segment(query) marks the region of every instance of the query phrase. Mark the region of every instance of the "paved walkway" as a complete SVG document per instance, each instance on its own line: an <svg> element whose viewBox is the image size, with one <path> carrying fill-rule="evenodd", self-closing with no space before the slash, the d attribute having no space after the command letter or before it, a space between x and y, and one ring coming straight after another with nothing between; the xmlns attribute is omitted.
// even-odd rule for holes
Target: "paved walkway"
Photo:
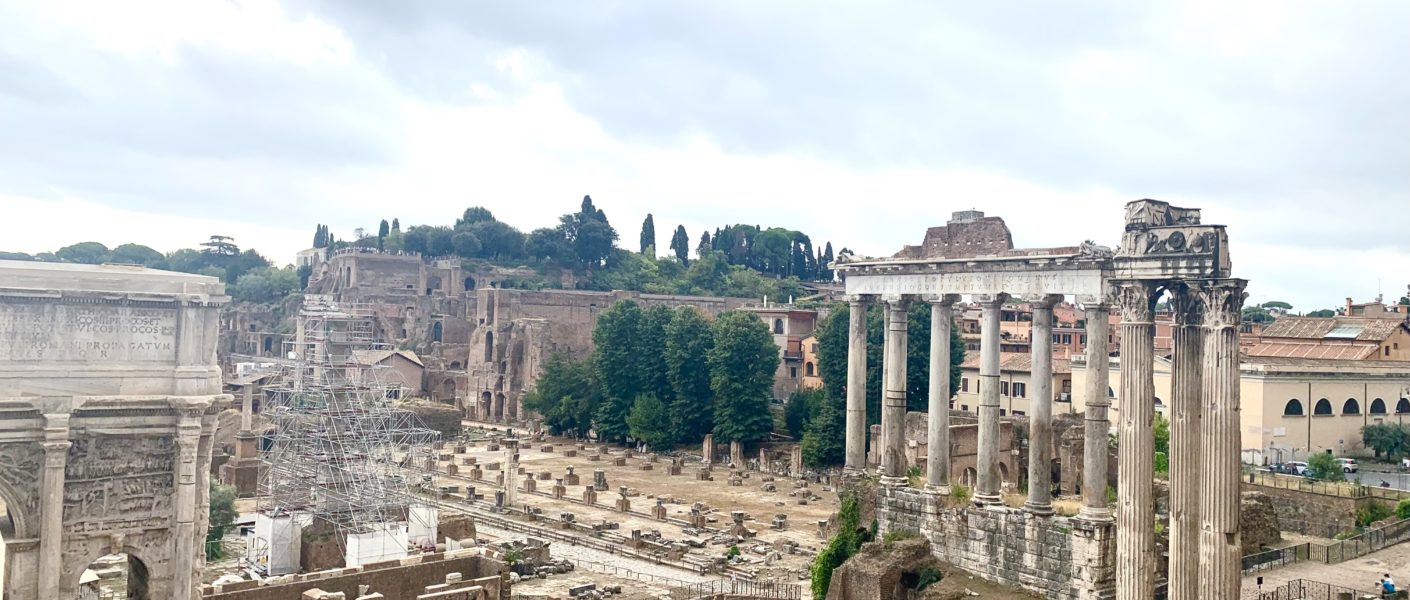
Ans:
<svg viewBox="0 0 1410 600"><path fill-rule="evenodd" d="M1352 560L1330 565L1310 562L1297 563L1253 574L1243 578L1241 598L1245 600L1256 600L1258 596L1257 577L1261 575L1264 579L1263 591L1270 591L1282 584L1295 579L1307 579L1365 591L1371 594L1378 579L1388 571L1402 588L1410 584L1410 544L1399 544Z"/></svg>

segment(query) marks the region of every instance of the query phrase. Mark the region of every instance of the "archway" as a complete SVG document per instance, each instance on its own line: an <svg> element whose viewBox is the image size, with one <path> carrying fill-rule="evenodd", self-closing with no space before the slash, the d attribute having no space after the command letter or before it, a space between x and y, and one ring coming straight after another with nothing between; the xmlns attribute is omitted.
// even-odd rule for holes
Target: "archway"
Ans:
<svg viewBox="0 0 1410 600"><path fill-rule="evenodd" d="M125 598L129 600L152 600L151 583L151 575L146 563L127 547L118 552L97 557L82 570L76 583L77 597L80 600L105 600L111 598Z"/></svg>
<svg viewBox="0 0 1410 600"><path fill-rule="evenodd" d="M977 483L977 471L972 467L966 467L962 474L962 483L967 486L972 487Z"/></svg>
<svg viewBox="0 0 1410 600"><path fill-rule="evenodd" d="M476 288L476 282L474 278L468 275L464 280L464 291L474 291Z"/></svg>
<svg viewBox="0 0 1410 600"><path fill-rule="evenodd" d="M482 419L486 419L489 417L492 403L492 394L488 391L481 392L480 402L476 412L478 418Z"/></svg>
<svg viewBox="0 0 1410 600"><path fill-rule="evenodd" d="M495 395L493 419L503 421L505 414L505 394L501 392Z"/></svg>
<svg viewBox="0 0 1410 600"><path fill-rule="evenodd" d="M999 462L999 473L1001 482L1009 481L1009 470L1007 464L1003 462Z"/></svg>
<svg viewBox="0 0 1410 600"><path fill-rule="evenodd" d="M443 342L443 326L442 322L438 321L432 325L432 342Z"/></svg>

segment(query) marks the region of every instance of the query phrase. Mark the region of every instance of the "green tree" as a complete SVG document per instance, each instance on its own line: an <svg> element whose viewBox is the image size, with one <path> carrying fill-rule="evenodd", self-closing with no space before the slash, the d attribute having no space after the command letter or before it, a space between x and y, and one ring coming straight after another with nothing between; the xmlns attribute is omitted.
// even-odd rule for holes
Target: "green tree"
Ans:
<svg viewBox="0 0 1410 600"><path fill-rule="evenodd" d="M164 266L165 257L159 252L147 246L133 243L126 243L113 248L108 258L109 262L140 265L150 267Z"/></svg>
<svg viewBox="0 0 1410 600"><path fill-rule="evenodd" d="M1271 323L1277 318L1265 308L1260 306L1250 306L1242 308L1242 319L1244 322L1263 323Z"/></svg>
<svg viewBox="0 0 1410 600"><path fill-rule="evenodd" d="M656 245L656 236L653 215L649 212L643 223L639 237L639 252L646 255L650 250L654 258L654 249Z"/></svg>
<svg viewBox="0 0 1410 600"><path fill-rule="evenodd" d="M785 426L790 436L799 439L803 434L805 429L821 409L824 399L823 390L819 389L812 390L804 389L796 389L789 397L785 404L784 415Z"/></svg>
<svg viewBox="0 0 1410 600"><path fill-rule="evenodd" d="M1320 309L1318 310L1311 311L1306 314L1307 317L1324 318L1330 318L1336 316L1336 311L1332 309Z"/></svg>
<svg viewBox="0 0 1410 600"><path fill-rule="evenodd" d="M683 306L675 310L665 332L665 358L668 376L674 395L671 410L676 439L680 441L693 441L701 438L713 428L713 413L710 371L706 363L713 344L713 329L704 315L695 307Z"/></svg>
<svg viewBox="0 0 1410 600"><path fill-rule="evenodd" d="M602 440L617 441L625 439L629 432L625 419L637 395L646 389L641 379L640 358L636 350L643 312L635 301L625 300L614 304L600 315L593 333L593 341L595 346L594 361L605 392L604 402L597 408L595 424L598 435Z"/></svg>
<svg viewBox="0 0 1410 600"><path fill-rule="evenodd" d="M1404 454L1410 449L1410 429L1403 425L1394 423L1381 423L1364 426L1362 430L1362 437L1364 445L1373 449L1377 458L1384 455L1388 458L1393 458L1397 455Z"/></svg>
<svg viewBox="0 0 1410 600"><path fill-rule="evenodd" d="M740 441L747 442L759 440L774 428L768 406L774 376L780 360L778 349L767 326L753 313L731 311L721 315L714 323L714 344L708 356L715 402L714 434L720 442Z"/></svg>
<svg viewBox="0 0 1410 600"><path fill-rule="evenodd" d="M476 222L464 229L474 234L480 241L482 246L481 255L487 258L508 259L522 257L524 253L525 236L522 232L502 222L491 220Z"/></svg>
<svg viewBox="0 0 1410 600"><path fill-rule="evenodd" d="M634 351L638 357L637 366L642 392L654 395L668 407L672 401L675 394L669 375L669 368L666 360L667 330L674 317L673 309L664 305L654 305L643 311L636 339Z"/></svg>
<svg viewBox="0 0 1410 600"><path fill-rule="evenodd" d="M379 229L377 238L378 240L378 250L385 250L385 242L391 230L390 225L387 220L382 219L379 225Z"/></svg>
<svg viewBox="0 0 1410 600"><path fill-rule="evenodd" d="M703 256L708 252L713 250L713 243L709 231L703 231L696 249L696 256Z"/></svg>
<svg viewBox="0 0 1410 600"><path fill-rule="evenodd" d="M88 264L100 264L109 261L109 249L102 243L89 241L91 242L83 242L63 247L55 252L56 257L65 262Z"/></svg>
<svg viewBox="0 0 1410 600"><path fill-rule="evenodd" d="M644 443L654 450L669 450L675 442L668 406L653 394L645 393L638 395L626 419L631 437Z"/></svg>
<svg viewBox="0 0 1410 600"><path fill-rule="evenodd" d="M213 479L209 482L209 513L206 552L206 559L211 560L222 558L221 548L218 542L224 537L225 532L233 522L237 515L235 508L236 491L234 487L222 485Z"/></svg>
<svg viewBox="0 0 1410 600"><path fill-rule="evenodd" d="M271 303L281 301L290 293L300 288L300 277L298 271L291 267L282 269L271 267L259 267L242 275L231 288L231 295L235 300L257 303Z"/></svg>
<svg viewBox="0 0 1410 600"><path fill-rule="evenodd" d="M234 242L234 238L228 236L218 235L210 235L208 241L200 244L204 248L203 253L216 256L234 256L240 254L240 249Z"/></svg>
<svg viewBox="0 0 1410 600"><path fill-rule="evenodd" d="M803 457L806 464L815 467L821 467L843 463L845 459L845 409L841 399L824 394L818 412L808 423L801 442Z"/></svg>
<svg viewBox="0 0 1410 600"><path fill-rule="evenodd" d="M490 210L483 207L471 207L466 209L463 214L455 223L456 228L473 225L478 223L496 221Z"/></svg>
<svg viewBox="0 0 1410 600"><path fill-rule="evenodd" d="M556 353L547 360L533 390L524 397L524 407L543 416L545 425L556 435L585 435L590 431L594 414L603 401L604 394L594 363L589 359L573 360Z"/></svg>
<svg viewBox="0 0 1410 600"><path fill-rule="evenodd" d="M329 240L329 236L327 226L319 223L316 227L316 231L313 240L313 248L324 248L328 246Z"/></svg>
<svg viewBox="0 0 1410 600"><path fill-rule="evenodd" d="M455 247L453 238L454 232L451 228L443 227L431 227L427 229L427 250L430 255L435 256L450 256L455 254Z"/></svg>
<svg viewBox="0 0 1410 600"><path fill-rule="evenodd" d="M1276 309L1284 311L1292 310L1293 306L1289 303L1277 300L1263 302L1260 306L1265 309Z"/></svg>
<svg viewBox="0 0 1410 600"><path fill-rule="evenodd" d="M405 251L425 255L430 254L429 247L429 236L428 232L432 227L421 225L410 227L403 235L403 246Z"/></svg>
<svg viewBox="0 0 1410 600"><path fill-rule="evenodd" d="M689 237L683 225L678 225L672 236L669 248L677 259L683 264L689 264Z"/></svg>
<svg viewBox="0 0 1410 600"><path fill-rule="evenodd" d="M1154 450L1156 455L1155 466L1155 472L1164 474L1169 472L1169 461L1170 423L1162 414L1157 412L1153 417Z"/></svg>
<svg viewBox="0 0 1410 600"><path fill-rule="evenodd" d="M475 234L468 231L456 231L451 238L453 247L456 255L465 258L471 258L479 255L482 249L481 243L479 239Z"/></svg>
<svg viewBox="0 0 1410 600"><path fill-rule="evenodd" d="M1331 454L1324 452L1319 452L1311 455L1307 461L1310 477L1317 480L1328 481L1340 481L1344 480L1344 473L1342 467Z"/></svg>
<svg viewBox="0 0 1410 600"><path fill-rule="evenodd" d="M571 260L572 256L571 251L560 230L549 228L540 228L533 231L527 236L525 244L525 253L530 257L540 261L547 260Z"/></svg>

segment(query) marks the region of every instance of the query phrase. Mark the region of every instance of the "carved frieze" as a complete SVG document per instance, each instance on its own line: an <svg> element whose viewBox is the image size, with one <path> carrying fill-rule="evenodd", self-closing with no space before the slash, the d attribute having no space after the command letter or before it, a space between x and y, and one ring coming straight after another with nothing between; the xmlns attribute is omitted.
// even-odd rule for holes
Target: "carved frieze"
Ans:
<svg viewBox="0 0 1410 600"><path fill-rule="evenodd" d="M40 479L44 462L44 453L37 443L21 442L0 445L0 479L11 491L19 496L10 500L20 502L28 515L36 514L38 502Z"/></svg>
<svg viewBox="0 0 1410 600"><path fill-rule="evenodd" d="M171 515L178 447L172 436L141 437L123 436L74 437L69 453L64 494L64 521L66 530L75 533L93 533L129 530L167 526Z"/></svg>

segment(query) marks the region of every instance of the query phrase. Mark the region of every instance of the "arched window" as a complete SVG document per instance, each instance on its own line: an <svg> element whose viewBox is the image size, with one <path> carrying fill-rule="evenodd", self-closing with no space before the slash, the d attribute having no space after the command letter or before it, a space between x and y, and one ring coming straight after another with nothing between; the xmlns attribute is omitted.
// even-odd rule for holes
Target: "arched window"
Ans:
<svg viewBox="0 0 1410 600"><path fill-rule="evenodd" d="M454 370L457 370L461 368L461 363L458 361L452 361L450 364L450 368Z"/></svg>
<svg viewBox="0 0 1410 600"><path fill-rule="evenodd" d="M474 278L468 275L464 280L464 291L476 291L476 282Z"/></svg>
<svg viewBox="0 0 1410 600"><path fill-rule="evenodd" d="M1396 413L1399 414L1410 413L1410 398L1401 398L1398 402L1396 406Z"/></svg>
<svg viewBox="0 0 1410 600"><path fill-rule="evenodd" d="M1300 401L1294 398L1289 400L1285 406L1283 414L1285 416L1303 416L1304 414L1303 407Z"/></svg>
<svg viewBox="0 0 1410 600"><path fill-rule="evenodd" d="M1345 415L1353 415L1360 414L1360 409L1359 404L1355 398L1348 398L1343 405L1342 414Z"/></svg>
<svg viewBox="0 0 1410 600"><path fill-rule="evenodd" d="M1333 414L1332 408L1330 403L1325 397L1317 401L1314 410L1314 415L1329 415Z"/></svg>
<svg viewBox="0 0 1410 600"><path fill-rule="evenodd" d="M443 342L443 327L442 322L437 321L433 324L432 331L432 341L437 342Z"/></svg>
<svg viewBox="0 0 1410 600"><path fill-rule="evenodd" d="M1386 407L1384 401L1380 398L1376 398L1371 403L1369 409L1369 414L1386 414Z"/></svg>
<svg viewBox="0 0 1410 600"><path fill-rule="evenodd" d="M783 334L784 330L783 319L775 319L773 325L773 334Z"/></svg>
<svg viewBox="0 0 1410 600"><path fill-rule="evenodd" d="M1108 397L1111 398L1115 398L1114 388L1108 387Z"/></svg>
<svg viewBox="0 0 1410 600"><path fill-rule="evenodd" d="M810 377L815 376L815 370L814 363L808 361L805 365L805 375Z"/></svg>

